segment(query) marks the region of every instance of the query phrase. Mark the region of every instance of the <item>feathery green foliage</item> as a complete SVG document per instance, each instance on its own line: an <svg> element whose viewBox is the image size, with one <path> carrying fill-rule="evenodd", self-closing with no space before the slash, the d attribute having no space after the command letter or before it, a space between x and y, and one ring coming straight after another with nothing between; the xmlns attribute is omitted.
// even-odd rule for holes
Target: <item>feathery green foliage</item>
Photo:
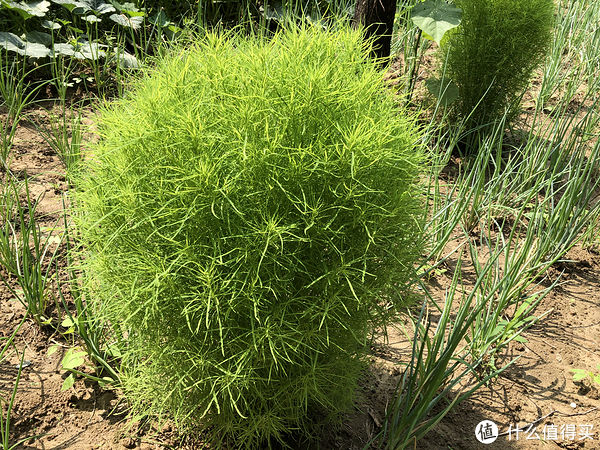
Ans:
<svg viewBox="0 0 600 450"><path fill-rule="evenodd" d="M442 44L441 58L446 60L445 75L454 81L459 87L459 113L464 117L469 117L471 126L483 125L501 118L508 108L509 118L515 114L520 95L526 86L534 69L541 64L552 42L554 0L456 0L456 5L462 9L462 21L460 26L447 34L448 38Z"/></svg>
<svg viewBox="0 0 600 450"><path fill-rule="evenodd" d="M128 344L122 351L126 371L121 378L126 393L139 410L171 413L181 424L204 424L217 445L232 442L255 448L293 431L310 432L312 422L333 419L350 406L372 332L401 304L422 246L423 205L419 178L424 161L415 126L384 87L382 73L370 63L360 32L344 29L333 32L301 27L267 39L210 34L195 46L175 52L140 80L126 97L103 109L98 119L100 139L80 181L78 226L86 252L84 272L87 284L112 324L119 324Z"/></svg>

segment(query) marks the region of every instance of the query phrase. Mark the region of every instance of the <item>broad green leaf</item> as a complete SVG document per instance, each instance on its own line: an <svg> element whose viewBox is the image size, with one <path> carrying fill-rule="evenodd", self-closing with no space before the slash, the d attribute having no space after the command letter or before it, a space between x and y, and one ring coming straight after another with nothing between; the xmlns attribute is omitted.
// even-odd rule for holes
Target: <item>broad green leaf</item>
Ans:
<svg viewBox="0 0 600 450"><path fill-rule="evenodd" d="M58 23L53 21L47 20L43 20L41 23L42 27L43 27L50 30L57 30L61 28L61 24Z"/></svg>
<svg viewBox="0 0 600 450"><path fill-rule="evenodd" d="M459 89L453 81L447 79L443 80L435 78L430 78L426 80L426 85L428 90L432 95L438 99L440 104L444 106L448 106L457 100L459 93Z"/></svg>
<svg viewBox="0 0 600 450"><path fill-rule="evenodd" d="M84 17L84 21L85 20L90 23L96 23L101 22L101 19L96 16L92 14Z"/></svg>
<svg viewBox="0 0 600 450"><path fill-rule="evenodd" d="M111 3L120 11L128 11L137 12L138 10L134 3L128 2L126 2L122 4L118 2L115 0L111 0Z"/></svg>
<svg viewBox="0 0 600 450"><path fill-rule="evenodd" d="M114 22L122 26L131 28L135 30L139 29L139 28L143 21L143 17L136 16L131 18L123 14L112 14L109 18Z"/></svg>
<svg viewBox="0 0 600 450"><path fill-rule="evenodd" d="M588 372L586 370L582 369L571 369L571 372L573 372L573 381L580 381L584 379L588 376Z"/></svg>
<svg viewBox="0 0 600 450"><path fill-rule="evenodd" d="M71 373L64 381L62 387L61 386L61 391L65 391L69 389L74 385L75 379L73 374Z"/></svg>
<svg viewBox="0 0 600 450"><path fill-rule="evenodd" d="M79 2L85 5L85 9L82 13L89 11L93 11L97 14L101 15L117 11L113 5L102 0L79 0ZM77 9L74 13L78 13Z"/></svg>
<svg viewBox="0 0 600 450"><path fill-rule="evenodd" d="M119 67L128 69L135 68L139 68L139 63L136 57L132 55L125 51L115 47L115 58Z"/></svg>
<svg viewBox="0 0 600 450"><path fill-rule="evenodd" d="M52 319L48 317L41 315L40 318L40 323L43 325L51 325L52 323Z"/></svg>
<svg viewBox="0 0 600 450"><path fill-rule="evenodd" d="M52 45L52 36L47 33L39 31L32 31L25 34L26 41L30 43L37 43L42 44L49 47Z"/></svg>
<svg viewBox="0 0 600 450"><path fill-rule="evenodd" d="M62 333L64 334L71 334L75 332L75 325L73 321L70 317L66 317L61 323L62 328L63 327L68 329Z"/></svg>
<svg viewBox="0 0 600 450"><path fill-rule="evenodd" d="M59 346L58 344L54 344L49 347L47 352L47 356L51 356L53 354L58 350Z"/></svg>
<svg viewBox="0 0 600 450"><path fill-rule="evenodd" d="M70 317L67 317L61 322L61 326L65 328L68 328L74 325L74 324L71 318Z"/></svg>
<svg viewBox="0 0 600 450"><path fill-rule="evenodd" d="M97 59L105 56L105 52L99 48L103 47L99 43L95 42L82 41L78 43L74 56L78 59L96 60Z"/></svg>
<svg viewBox="0 0 600 450"><path fill-rule="evenodd" d="M131 18L136 17L145 17L146 15L147 14L143 11L133 11L123 10L122 12Z"/></svg>
<svg viewBox="0 0 600 450"><path fill-rule="evenodd" d="M266 2L262 14L265 19L270 20L280 21L285 18L285 9L282 0L276 0L274 1Z"/></svg>
<svg viewBox="0 0 600 450"><path fill-rule="evenodd" d="M412 10L411 17L413 23L423 31L432 37L439 44L446 32L451 29L457 27L460 23L462 15L462 10L441 0L427 0L414 6Z"/></svg>
<svg viewBox="0 0 600 450"><path fill-rule="evenodd" d="M103 382L99 380L98 383L101 386L99 387L104 387L113 383L114 381L112 378L108 377L102 377Z"/></svg>
<svg viewBox="0 0 600 450"><path fill-rule="evenodd" d="M51 0L55 3L61 5L67 9L71 12L76 8L86 8L85 4L75 0Z"/></svg>
<svg viewBox="0 0 600 450"><path fill-rule="evenodd" d="M101 49L101 45L95 42L81 41L74 44L68 43L58 43L53 46L54 53L66 56L73 56L78 59L82 60L87 59L92 61L105 56L105 52Z"/></svg>
<svg viewBox="0 0 600 450"><path fill-rule="evenodd" d="M162 28L166 27L171 24L170 20L164 12L164 11L160 10L158 13L149 18L149 23L156 26L160 28Z"/></svg>
<svg viewBox="0 0 600 450"><path fill-rule="evenodd" d="M20 37L8 32L0 32L0 46L8 51L16 52L21 55L36 58L42 58L51 55L51 50L42 44L23 41Z"/></svg>
<svg viewBox="0 0 600 450"><path fill-rule="evenodd" d="M17 12L26 20L32 17L44 17L48 11L50 6L50 2L46 0L36 0L38 1L26 2L3 1L2 5L9 9L13 10Z"/></svg>
<svg viewBox="0 0 600 450"><path fill-rule="evenodd" d="M72 13L80 15L86 14L90 11L100 15L116 11L115 7L108 3L102 0L52 0L53 2L61 5L68 9Z"/></svg>
<svg viewBox="0 0 600 450"><path fill-rule="evenodd" d="M68 370L73 369L80 366L84 364L85 360L83 359L87 352L81 351L77 348L70 348L65 354L61 363L63 369Z"/></svg>
<svg viewBox="0 0 600 450"><path fill-rule="evenodd" d="M169 25L167 28L168 31L172 33L173 37L182 31L182 29L181 28L176 26L177 25Z"/></svg>
<svg viewBox="0 0 600 450"><path fill-rule="evenodd" d="M70 44L66 43L58 43L53 46L53 50L55 54L57 54L65 56L73 56L75 52L75 51L74 47Z"/></svg>
<svg viewBox="0 0 600 450"><path fill-rule="evenodd" d="M427 33L423 31L422 34L423 37L428 40L433 41L434 41L434 38L430 35Z"/></svg>

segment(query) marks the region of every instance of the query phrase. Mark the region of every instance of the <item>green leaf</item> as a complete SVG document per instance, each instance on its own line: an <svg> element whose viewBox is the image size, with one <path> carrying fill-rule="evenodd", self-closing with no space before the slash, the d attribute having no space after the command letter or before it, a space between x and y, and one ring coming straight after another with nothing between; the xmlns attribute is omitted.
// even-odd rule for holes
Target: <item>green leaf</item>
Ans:
<svg viewBox="0 0 600 450"><path fill-rule="evenodd" d="M586 370L582 369L571 369L571 372L573 372L573 381L580 381L584 379L588 376L588 372Z"/></svg>
<svg viewBox="0 0 600 450"><path fill-rule="evenodd" d="M57 30L61 28L61 24L58 23L53 21L47 20L43 20L41 23L42 27L43 27L50 30Z"/></svg>
<svg viewBox="0 0 600 450"><path fill-rule="evenodd" d="M47 356L51 356L53 354L58 350L59 346L58 344L54 344L49 347L47 352Z"/></svg>
<svg viewBox="0 0 600 450"><path fill-rule="evenodd" d="M53 49L54 53L66 56L73 56L78 59L83 60L83 59L94 60L105 56L105 52L100 49L101 45L95 42L81 41L74 44L68 43L59 43L54 45Z"/></svg>
<svg viewBox="0 0 600 450"><path fill-rule="evenodd" d="M8 32L0 32L0 46L8 51L12 51L24 56L28 56L34 58L42 58L51 55L51 50L42 44L23 41L20 37Z"/></svg>
<svg viewBox="0 0 600 450"><path fill-rule="evenodd" d="M96 16L92 14L84 17L84 20L90 23L96 23L101 22L101 19Z"/></svg>
<svg viewBox="0 0 600 450"><path fill-rule="evenodd" d="M435 78L430 78L426 80L426 85L428 90L433 96L437 98L440 104L444 106L448 106L457 100L459 93L459 89L457 85L451 80L446 79L442 80Z"/></svg>
<svg viewBox="0 0 600 450"><path fill-rule="evenodd" d="M63 369L68 370L73 369L80 366L84 364L85 360L83 359L87 352L81 351L77 348L70 348L65 354L61 363Z"/></svg>
<svg viewBox="0 0 600 450"><path fill-rule="evenodd" d="M423 31L422 34L423 37L428 40L433 41L435 40L432 36L427 33Z"/></svg>
<svg viewBox="0 0 600 450"><path fill-rule="evenodd" d="M92 11L96 13L101 15L114 12L116 11L115 7L109 3L102 0L79 0L80 3L84 5L85 9L82 10L82 14L88 11ZM78 13L77 9L74 13Z"/></svg>
<svg viewBox="0 0 600 450"><path fill-rule="evenodd" d="M26 41L30 43L37 43L42 44L48 47L52 45L52 36L47 33L39 31L32 31L25 34Z"/></svg>
<svg viewBox="0 0 600 450"><path fill-rule="evenodd" d="M592 379L596 384L600 384L600 374L595 374L592 378Z"/></svg>
<svg viewBox="0 0 600 450"><path fill-rule="evenodd" d="M53 52L56 54L66 56L73 56L75 52L75 51L74 47L70 44L66 43L58 43L53 46Z"/></svg>
<svg viewBox="0 0 600 450"><path fill-rule="evenodd" d="M517 335L513 340L521 343L526 343L529 341L526 338L521 335Z"/></svg>
<svg viewBox="0 0 600 450"><path fill-rule="evenodd" d="M41 315L40 318L40 323L43 325L51 325L52 323L52 319Z"/></svg>
<svg viewBox="0 0 600 450"><path fill-rule="evenodd" d="M161 10L156 14L154 15L149 18L149 23L156 26L160 28L162 28L166 27L171 24L170 20L169 19L165 13Z"/></svg>
<svg viewBox="0 0 600 450"><path fill-rule="evenodd" d="M143 21L143 17L136 16L130 18L123 14L112 14L109 18L114 22L124 27L131 28L135 30L139 29L140 26Z"/></svg>
<svg viewBox="0 0 600 450"><path fill-rule="evenodd" d="M181 28L176 26L177 25L169 25L167 28L168 31L171 32L173 36L174 36L180 33L182 30Z"/></svg>
<svg viewBox="0 0 600 450"><path fill-rule="evenodd" d="M146 13L143 11L129 11L123 10L122 12L126 14L131 18L136 17L142 17L142 18L146 16Z"/></svg>
<svg viewBox="0 0 600 450"><path fill-rule="evenodd" d="M68 29L76 34L81 35L83 35L84 31L81 29L73 26L69 26Z"/></svg>
<svg viewBox="0 0 600 450"><path fill-rule="evenodd" d="M67 9L71 12L76 8L85 8L85 4L82 3L74 0L51 0L55 3L61 5Z"/></svg>
<svg viewBox="0 0 600 450"><path fill-rule="evenodd" d="M102 377L102 380L104 381L98 381L98 384L101 386L99 387L104 387L113 383L114 381L112 378L108 377Z"/></svg>
<svg viewBox="0 0 600 450"><path fill-rule="evenodd" d="M115 48L115 58L119 67L127 69L134 68L139 68L139 63L136 57L121 49Z"/></svg>
<svg viewBox="0 0 600 450"><path fill-rule="evenodd" d="M432 37L439 44L444 35L447 31L456 27L460 24L462 15L462 10L441 0L428 0L413 6L411 17L413 23L423 31Z"/></svg>
<svg viewBox="0 0 600 450"><path fill-rule="evenodd" d="M122 354L119 348L116 343L112 343L107 345L106 349L106 353L112 357L118 358L122 358Z"/></svg>
<svg viewBox="0 0 600 450"><path fill-rule="evenodd" d="M7 8L17 12L26 20L32 17L44 17L48 11L50 6L50 2L46 0L38 0L27 3L23 2L3 1L2 5Z"/></svg>
<svg viewBox="0 0 600 450"><path fill-rule="evenodd" d="M75 325L71 318L67 317L61 322L61 326L68 329L62 334L71 334L75 332Z"/></svg>
<svg viewBox="0 0 600 450"><path fill-rule="evenodd" d="M122 4L118 2L115 0L111 0L111 3L120 11L131 11L135 12L139 10L138 9L135 5L135 4L130 2L126 2Z"/></svg>
<svg viewBox="0 0 600 450"><path fill-rule="evenodd" d="M64 381L61 388L61 391L65 391L69 389L74 385L75 379L73 374L69 374L69 375Z"/></svg>

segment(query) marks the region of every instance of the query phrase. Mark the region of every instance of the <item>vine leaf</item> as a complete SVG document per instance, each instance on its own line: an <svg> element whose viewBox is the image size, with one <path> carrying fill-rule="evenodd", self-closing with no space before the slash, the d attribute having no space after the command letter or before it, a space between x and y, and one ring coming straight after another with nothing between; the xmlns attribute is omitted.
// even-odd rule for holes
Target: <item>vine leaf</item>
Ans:
<svg viewBox="0 0 600 450"><path fill-rule="evenodd" d="M24 56L35 58L43 58L50 55L51 50L43 44L25 41L13 33L7 32L0 32L0 48L4 48L5 50L14 52Z"/></svg>
<svg viewBox="0 0 600 450"><path fill-rule="evenodd" d="M50 2L46 0L38 0L27 3L23 2L18 3L13 1L1 1L0 5L17 12L26 20L32 17L44 17L49 10Z"/></svg>
<svg viewBox="0 0 600 450"><path fill-rule="evenodd" d="M414 6L412 10L411 19L415 25L439 44L446 32L456 27L460 24L462 16L462 10L453 5L447 3L443 0L427 0Z"/></svg>
<svg viewBox="0 0 600 450"><path fill-rule="evenodd" d="M61 365L64 370L69 370L77 368L85 363L84 357L87 353L85 351L81 351L77 348L70 348L65 354L62 360Z"/></svg>
<svg viewBox="0 0 600 450"><path fill-rule="evenodd" d="M129 17L124 14L112 14L109 18L114 22L121 26L130 28L134 30L139 29L144 19L140 16Z"/></svg>

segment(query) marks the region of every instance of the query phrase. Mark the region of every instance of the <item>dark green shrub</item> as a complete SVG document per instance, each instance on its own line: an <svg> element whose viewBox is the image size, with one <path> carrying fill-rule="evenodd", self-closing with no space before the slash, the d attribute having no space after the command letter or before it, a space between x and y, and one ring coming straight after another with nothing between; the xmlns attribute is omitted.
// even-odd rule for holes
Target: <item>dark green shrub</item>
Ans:
<svg viewBox="0 0 600 450"><path fill-rule="evenodd" d="M86 251L85 278L111 323L120 325L129 345L122 350L128 372L123 375L124 390L136 407L145 411L170 413L181 423L207 425L217 444L229 438L252 447L295 430L306 431L314 418L331 419L349 407L372 332L402 300L402 296L421 248L422 201L418 180L424 156L415 142L415 128L383 86L382 75L370 62L358 31L330 32L300 29L280 34L269 41L211 35L195 46L175 53L137 83L127 97L105 108L98 117L100 139L79 185L78 226Z"/></svg>
<svg viewBox="0 0 600 450"><path fill-rule="evenodd" d="M455 0L456 5L462 9L462 21L459 27L449 32L442 48L442 58L447 58L446 71L445 76L453 80L459 86L459 112L464 117L471 115L469 122L473 125L486 124L499 118L508 110L509 118L517 112L519 95L527 85L533 71L543 60L552 39L554 0Z"/></svg>

